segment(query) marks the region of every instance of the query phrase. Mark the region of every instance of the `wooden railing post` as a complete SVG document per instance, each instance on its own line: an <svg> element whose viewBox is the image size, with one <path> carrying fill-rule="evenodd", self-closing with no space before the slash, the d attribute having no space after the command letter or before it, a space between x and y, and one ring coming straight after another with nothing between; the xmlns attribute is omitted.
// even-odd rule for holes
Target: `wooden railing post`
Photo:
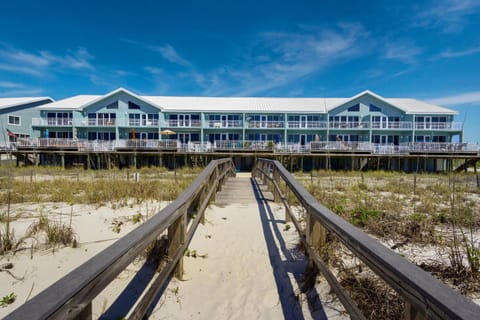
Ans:
<svg viewBox="0 0 480 320"><path fill-rule="evenodd" d="M325 245L326 239L326 231L324 227L317 221L313 217L311 213L309 208L306 208L307 213L306 222L307 220L306 229L306 238L308 245L314 249L314 251L319 252L321 248ZM311 257L309 257L309 264L313 266L313 261Z"/></svg>
<svg viewBox="0 0 480 320"><path fill-rule="evenodd" d="M279 188L280 186L280 176L278 171L274 165L273 168L273 181L276 183L272 183L274 199L274 202L280 202L281 200L280 190L278 189L277 190L277 186Z"/></svg>
<svg viewBox="0 0 480 320"><path fill-rule="evenodd" d="M266 184L268 180L267 181L268 168L268 164L267 162L263 162L262 169L264 173L262 175L262 184L264 185Z"/></svg>
<svg viewBox="0 0 480 320"><path fill-rule="evenodd" d="M286 181L285 182L285 200L286 204L285 211L285 223L291 222L292 221L291 217L289 213L289 207L286 207L290 205L290 189Z"/></svg>
<svg viewBox="0 0 480 320"><path fill-rule="evenodd" d="M78 315L73 318L73 320L91 320L93 319L92 314L92 302L90 301Z"/></svg>
<svg viewBox="0 0 480 320"><path fill-rule="evenodd" d="M170 260L174 257L179 247L186 243L187 221L187 206L185 205L179 209L181 211L181 215L173 224L169 226L168 231L168 253ZM175 269L174 274L178 279L182 279L184 271L183 268L183 255L179 260Z"/></svg>
<svg viewBox="0 0 480 320"><path fill-rule="evenodd" d="M413 305L407 301L405 301L405 307L404 312L402 316L402 320L422 320L427 319L427 318L424 313L420 311L417 309L415 309Z"/></svg>

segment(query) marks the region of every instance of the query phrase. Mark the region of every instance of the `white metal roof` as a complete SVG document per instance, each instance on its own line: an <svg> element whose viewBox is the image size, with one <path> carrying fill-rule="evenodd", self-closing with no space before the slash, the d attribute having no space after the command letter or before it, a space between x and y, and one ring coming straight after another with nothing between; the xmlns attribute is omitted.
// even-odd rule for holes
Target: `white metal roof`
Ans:
<svg viewBox="0 0 480 320"><path fill-rule="evenodd" d="M456 111L439 106L422 101L414 99L406 98L388 98L384 99L392 105L404 111L408 114L448 114L455 115L459 113Z"/></svg>
<svg viewBox="0 0 480 320"><path fill-rule="evenodd" d="M180 97L158 96L144 96L143 98L150 101L161 108L166 111L209 111L216 112L220 111L231 112L252 112L256 111L271 112L308 112L325 113L330 106L337 104L347 99L323 98L274 98L252 97Z"/></svg>
<svg viewBox="0 0 480 320"><path fill-rule="evenodd" d="M20 97L18 98L0 98L0 109L4 109L12 107L19 106L26 104L32 103L45 100L49 100L53 101L53 99L49 97Z"/></svg>
<svg viewBox="0 0 480 320"><path fill-rule="evenodd" d="M146 102L164 111L217 112L283 112L326 113L330 110L334 109L358 98L365 95L369 95L382 101L409 114L458 114L456 111L414 99L402 98L384 98L368 90L360 93L350 98L278 98L256 97L192 97L170 96L143 96L137 95L123 88L119 88L105 95L79 95L58 101L39 107L41 110L81 110L94 103L111 96L116 93L123 92Z"/></svg>
<svg viewBox="0 0 480 320"><path fill-rule="evenodd" d="M103 96L99 95L78 95L72 97L57 101L38 107L39 109L44 110L75 110L80 109L83 105L88 104Z"/></svg>

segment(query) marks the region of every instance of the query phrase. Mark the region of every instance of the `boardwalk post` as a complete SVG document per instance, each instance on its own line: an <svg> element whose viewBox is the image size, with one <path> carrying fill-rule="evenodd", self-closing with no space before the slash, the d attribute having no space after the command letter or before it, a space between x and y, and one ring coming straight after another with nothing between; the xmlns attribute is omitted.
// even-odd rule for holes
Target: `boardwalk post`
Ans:
<svg viewBox="0 0 480 320"><path fill-rule="evenodd" d="M72 319L74 320L90 320L93 318L92 315L92 302L89 302L84 308L77 316Z"/></svg>
<svg viewBox="0 0 480 320"><path fill-rule="evenodd" d="M290 215L289 212L290 198L290 189L286 181L285 182L285 200L286 204L285 209L285 223L291 222L292 220Z"/></svg>
<svg viewBox="0 0 480 320"><path fill-rule="evenodd" d="M273 188L274 202L280 202L281 198L280 191L276 186L280 187L280 176L278 171L276 167L273 167L273 181L276 183L272 183Z"/></svg>
<svg viewBox="0 0 480 320"><path fill-rule="evenodd" d="M405 301L405 307L404 312L402 318L404 320L422 320L427 319L427 318L424 313L415 308L407 301Z"/></svg>
<svg viewBox="0 0 480 320"><path fill-rule="evenodd" d="M184 244L186 240L187 222L187 206L185 205L179 209L181 211L181 215L173 224L169 226L168 231L168 255L171 260L175 255L180 246ZM184 271L183 268L183 255L179 260L175 269L174 274L178 279L182 279Z"/></svg>
<svg viewBox="0 0 480 320"><path fill-rule="evenodd" d="M314 251L319 252L321 248L325 245L326 239L326 232L323 226L317 221L313 217L311 213L309 208L306 208L307 214L306 238L308 245L314 249ZM313 266L313 261L312 257L309 257L309 264Z"/></svg>

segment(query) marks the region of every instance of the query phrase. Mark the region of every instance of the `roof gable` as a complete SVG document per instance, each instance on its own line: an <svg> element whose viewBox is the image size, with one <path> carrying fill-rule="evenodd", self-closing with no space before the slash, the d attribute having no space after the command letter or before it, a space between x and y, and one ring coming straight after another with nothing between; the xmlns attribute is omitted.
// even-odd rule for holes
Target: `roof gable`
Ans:
<svg viewBox="0 0 480 320"><path fill-rule="evenodd" d="M88 107L103 100L107 99L117 94L122 93L123 93L139 100L145 103L153 106L161 110L162 109L160 106L153 102L143 97L133 93L130 91L123 88L118 88L118 89L92 100L85 103L79 106L78 105L78 109L83 110Z"/></svg>

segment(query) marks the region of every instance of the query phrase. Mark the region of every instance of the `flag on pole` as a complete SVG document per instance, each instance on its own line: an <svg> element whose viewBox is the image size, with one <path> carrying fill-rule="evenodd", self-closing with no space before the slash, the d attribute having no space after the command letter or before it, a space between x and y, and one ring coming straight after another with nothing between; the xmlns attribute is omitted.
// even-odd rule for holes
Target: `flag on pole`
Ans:
<svg viewBox="0 0 480 320"><path fill-rule="evenodd" d="M7 129L7 135L10 137L17 137L17 135L7 128L6 131Z"/></svg>

